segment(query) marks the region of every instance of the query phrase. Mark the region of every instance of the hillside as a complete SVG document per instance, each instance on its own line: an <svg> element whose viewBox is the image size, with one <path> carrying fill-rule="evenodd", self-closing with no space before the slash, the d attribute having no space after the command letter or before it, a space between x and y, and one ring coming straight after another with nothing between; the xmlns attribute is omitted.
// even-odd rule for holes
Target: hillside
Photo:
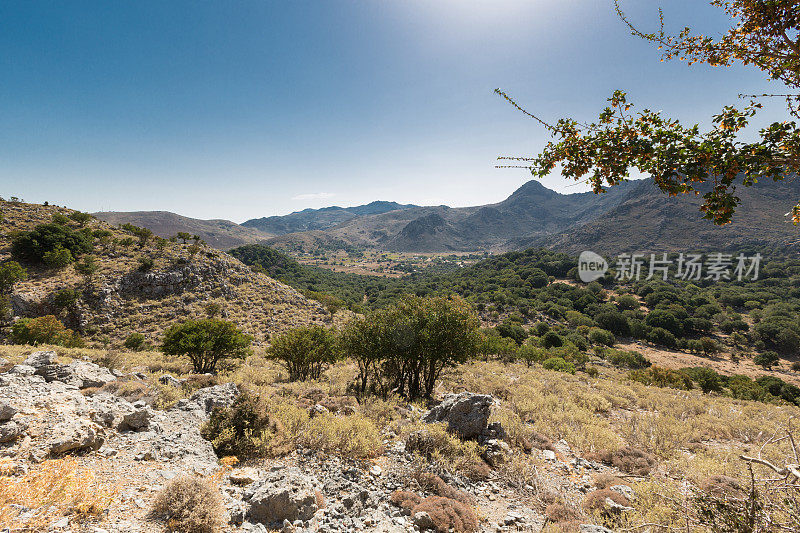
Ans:
<svg viewBox="0 0 800 533"><path fill-rule="evenodd" d="M64 217L74 212L63 208L21 203L1 202L3 217L0 239L0 262L10 258L12 235L53 221L54 217L62 219L58 224L90 236L92 251L83 255L94 257L98 270L90 279L77 274L75 263L59 268L51 268L35 264L26 264L30 278L16 284L11 299L14 315L20 317L32 317L50 314L58 315L65 324L93 342L116 342L135 332L144 334L150 342L159 341L162 331L175 321L215 313L235 323L259 342L266 340L271 334L298 325L332 320L317 302L307 299L293 289L262 274L256 273L237 260L202 243L198 245L150 238L142 245L138 235L93 218L83 224ZM77 299L65 307L59 307L57 296L65 290L73 290Z"/></svg>
<svg viewBox="0 0 800 533"><path fill-rule="evenodd" d="M234 247L261 241L272 236L254 228L244 227L228 220L204 220L187 217L165 211L138 211L134 212L100 212L92 214L99 219L114 225L129 223L138 226L147 228L157 235L166 238L173 236L180 232L186 232L200 237L212 247L221 250L227 250Z"/></svg>
<svg viewBox="0 0 800 533"><path fill-rule="evenodd" d="M761 251L797 249L800 244L800 230L791 224L785 214L800 195L800 180L791 180L777 183L765 182L749 187L739 187L736 193L742 199L731 224L720 227L702 219L700 196L668 197L658 190L650 179L637 183L621 202L601 217L582 224L577 224L568 230L546 237L537 236L513 240L513 247L543 246L571 253L587 250L610 254L635 251L650 252L669 252L743 250Z"/></svg>
<svg viewBox="0 0 800 533"><path fill-rule="evenodd" d="M266 217L248 220L242 226L256 229L266 233L277 235L305 231L324 230L335 226L341 223L358 217L381 214L393 211L413 208L418 206L386 201L374 201L369 204L345 208L334 206L318 209L307 209L287 215Z"/></svg>

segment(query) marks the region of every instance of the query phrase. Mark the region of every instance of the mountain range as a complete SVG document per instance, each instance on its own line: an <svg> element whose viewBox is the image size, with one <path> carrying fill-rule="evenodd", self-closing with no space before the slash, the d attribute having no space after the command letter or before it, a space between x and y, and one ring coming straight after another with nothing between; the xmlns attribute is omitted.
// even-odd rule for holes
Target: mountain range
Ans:
<svg viewBox="0 0 800 533"><path fill-rule="evenodd" d="M741 187L736 191L741 203L732 223L718 228L702 218L700 196L670 197L658 190L651 178L621 183L600 194L586 193L560 194L534 180L527 182L501 203L473 207L421 206L382 201L348 208L335 206L321 209L307 209L287 215L251 219L239 225L228 221L191 219L165 212L97 213L98 218L114 223L128 222L149 228L163 237L185 230L200 236L215 248L226 249L243 244L261 242L280 249L300 251L364 248L403 252L491 251L498 252L540 246L574 253L588 248L604 254L637 251L727 250L738 247L798 247L800 232L783 216L800 197L800 182L792 180L776 183L759 183L752 187Z"/></svg>

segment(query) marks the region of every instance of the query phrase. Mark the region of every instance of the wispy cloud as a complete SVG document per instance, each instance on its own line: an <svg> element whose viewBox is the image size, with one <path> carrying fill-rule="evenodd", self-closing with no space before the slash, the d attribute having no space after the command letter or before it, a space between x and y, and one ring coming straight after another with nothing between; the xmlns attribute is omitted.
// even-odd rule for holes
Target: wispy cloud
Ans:
<svg viewBox="0 0 800 533"><path fill-rule="evenodd" d="M291 198L293 200L298 200L302 201L307 200L318 200L330 198L336 196L336 193L322 192L316 193L310 193L297 195Z"/></svg>

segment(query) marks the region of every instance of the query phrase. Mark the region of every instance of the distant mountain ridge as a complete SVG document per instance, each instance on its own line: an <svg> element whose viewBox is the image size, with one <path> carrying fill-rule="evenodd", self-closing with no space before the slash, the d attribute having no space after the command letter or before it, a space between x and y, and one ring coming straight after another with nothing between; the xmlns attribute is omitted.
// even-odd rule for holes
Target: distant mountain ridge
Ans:
<svg viewBox="0 0 800 533"><path fill-rule="evenodd" d="M146 227L165 237L183 230L199 235L212 246L225 250L246 244L261 243L280 249L293 251L375 249L400 252L507 251L541 246L572 253L589 250L605 253L619 253L623 251L653 251L726 250L736 247L800 247L800 229L792 226L784 215L800 195L800 181L795 179L774 183L760 183L752 187L738 187L737 192L742 201L732 224L720 228L701 218L700 197L687 195L671 198L657 188L652 179L626 181L597 195L591 192L564 194L548 189L535 179L525 183L506 199L495 204L457 208L445 206L420 206L383 201L347 208L335 206L319 209L307 209L287 215L252 219L241 225L219 220L202 221L164 212L98 213L98 218L117 224L127 222Z"/></svg>
<svg viewBox="0 0 800 533"><path fill-rule="evenodd" d="M248 228L227 220L204 220L187 217L165 211L138 211L134 212L104 212L92 213L96 218L115 225L128 223L149 229L159 236L167 238L181 232L186 232L199 236L211 246L220 250L227 250L241 245L259 242L273 236L253 228Z"/></svg>

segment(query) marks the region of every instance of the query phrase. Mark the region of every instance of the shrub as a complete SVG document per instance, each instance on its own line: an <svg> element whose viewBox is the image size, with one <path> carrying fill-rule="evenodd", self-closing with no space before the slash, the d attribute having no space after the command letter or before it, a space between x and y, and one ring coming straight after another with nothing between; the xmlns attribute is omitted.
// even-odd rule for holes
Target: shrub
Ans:
<svg viewBox="0 0 800 533"><path fill-rule="evenodd" d="M620 295L616 302L617 306L620 310L634 310L639 309L640 305L638 301L634 296L628 294Z"/></svg>
<svg viewBox="0 0 800 533"><path fill-rule="evenodd" d="M607 330L616 335L622 336L626 336L630 335L630 329L627 318L622 313L615 311L611 311L598 314L594 318L595 321L600 328Z"/></svg>
<svg viewBox="0 0 800 533"><path fill-rule="evenodd" d="M555 502L547 506L545 510L545 514L548 520L554 523L567 522L577 520L581 515L574 509L561 502Z"/></svg>
<svg viewBox="0 0 800 533"><path fill-rule="evenodd" d="M669 331L660 327L654 327L648 336L648 341L654 344L665 346L669 348L674 348L677 344L677 338Z"/></svg>
<svg viewBox="0 0 800 533"><path fill-rule="evenodd" d="M442 480L442 478L435 474L424 472L417 473L414 477L422 489L426 491L442 497L449 498L470 505L474 505L475 501L474 497L469 493L453 488Z"/></svg>
<svg viewBox="0 0 800 533"><path fill-rule="evenodd" d="M597 367L593 366L586 366L584 370L588 376L594 378L598 377L599 373L599 371Z"/></svg>
<svg viewBox="0 0 800 533"><path fill-rule="evenodd" d="M525 340L528 336L528 332L520 325L504 322L496 327L495 329L501 337L513 339L517 345L522 345Z"/></svg>
<svg viewBox="0 0 800 533"><path fill-rule="evenodd" d="M638 319L629 319L630 332L631 336L638 339L646 339L648 336L652 328L643 321Z"/></svg>
<svg viewBox="0 0 800 533"><path fill-rule="evenodd" d="M84 225L89 221L95 218L90 214L78 211L73 211L68 215L70 219L80 224L80 225Z"/></svg>
<svg viewBox="0 0 800 533"><path fill-rule="evenodd" d="M0 295L6 295L11 293L14 285L18 282L26 280L28 276L27 272L17 261L6 261L1 263L0 264Z"/></svg>
<svg viewBox="0 0 800 533"><path fill-rule="evenodd" d="M386 395L393 390L411 400L432 395L436 383L444 369L467 361L475 352L479 338L478 330L479 322L470 304L458 297L437 297L427 298L408 296L397 303L374 313L366 319L356 319L343 331L342 342L346 354L355 358L359 366L359 393L367 390L369 380Z"/></svg>
<svg viewBox="0 0 800 533"><path fill-rule="evenodd" d="M609 499L622 506L629 506L630 504L629 500L624 496L618 492L607 489L600 489L588 493L585 497L583 505L586 510L590 512L600 512L604 513L610 511L609 507L605 500Z"/></svg>
<svg viewBox="0 0 800 533"><path fill-rule="evenodd" d="M214 409L211 414L209 420L201 429L201 433L204 438L212 443L215 453L219 456L236 456L242 458L254 456L264 451L265 441L265 435L276 428L267 414L266 407L262 400L244 391L230 408Z"/></svg>
<svg viewBox="0 0 800 533"><path fill-rule="evenodd" d="M161 350L167 355L186 356L191 362L196 373L215 373L217 364L222 360L236 358L243 358L250 353L250 346L252 338L239 331L231 322L213 319L203 319L199 320L188 320L182 323L172 325L165 332Z"/></svg>
<svg viewBox="0 0 800 533"><path fill-rule="evenodd" d="M700 343L702 347L703 352L707 355L713 355L719 351L719 347L716 341L709 337L700 337Z"/></svg>
<svg viewBox="0 0 800 533"><path fill-rule="evenodd" d="M11 333L11 337L14 342L18 344L28 344L32 345L43 344L50 344L59 345L67 347L79 347L83 345L83 341L78 334L67 328L53 315L47 315L45 316L31 319L27 318L20 319L12 326Z"/></svg>
<svg viewBox="0 0 800 533"><path fill-rule="evenodd" d="M405 515L410 515L414 507L416 507L423 499L415 493L407 491L401 491L397 490L390 494L390 502L396 506L400 507Z"/></svg>
<svg viewBox="0 0 800 533"><path fill-rule="evenodd" d="M589 341L596 345L613 346L616 342L614 335L609 331L599 328L592 328L589 333Z"/></svg>
<svg viewBox="0 0 800 533"><path fill-rule="evenodd" d="M563 345L563 338L552 330L548 330L541 338L540 343L542 347L546 348L559 347Z"/></svg>
<svg viewBox="0 0 800 533"><path fill-rule="evenodd" d="M652 363L639 352L631 351L616 350L612 349L608 353L606 357L609 362L615 366L628 368L631 369L638 369L650 367Z"/></svg>
<svg viewBox="0 0 800 533"><path fill-rule="evenodd" d="M47 251L43 253L41 261L46 265L53 268L61 268L65 267L74 261L74 258L71 252L67 249L57 245L54 249Z"/></svg>
<svg viewBox="0 0 800 533"><path fill-rule="evenodd" d="M573 374L575 373L575 367L572 363L567 361L560 357L551 357L542 362L542 367L548 370L552 370L562 372Z"/></svg>
<svg viewBox="0 0 800 533"><path fill-rule="evenodd" d="M156 496L152 506L151 517L167 522L169 529L189 533L214 533L222 528L225 524L225 513L222 499L217 488L206 480L191 476L184 475L169 481L165 486Z"/></svg>
<svg viewBox="0 0 800 533"><path fill-rule="evenodd" d="M598 460L606 464L613 466L626 473L638 476L645 476L649 474L656 465L656 461L652 456L637 448L628 446L612 452L604 451L586 455L594 460Z"/></svg>
<svg viewBox="0 0 800 533"><path fill-rule="evenodd" d="M536 336L541 337L545 335L550 330L550 326L545 322L540 321L535 324L533 328L535 332Z"/></svg>
<svg viewBox="0 0 800 533"><path fill-rule="evenodd" d="M138 351L144 348L145 342L145 337L142 333L134 332L127 336L124 342L124 347L134 351Z"/></svg>
<svg viewBox="0 0 800 533"><path fill-rule="evenodd" d="M753 359L754 363L758 365L763 367L764 369L769 370L778 363L780 359L778 354L773 351L766 351L756 355Z"/></svg>
<svg viewBox="0 0 800 533"><path fill-rule="evenodd" d="M419 454L435 466L459 471L471 479L485 479L490 473L490 469L480 456L480 449L475 441L463 441L456 436L448 432L445 424L437 423L435 424L426 424L419 429L408 434L406 438L406 448L409 452Z"/></svg>
<svg viewBox="0 0 800 533"><path fill-rule="evenodd" d="M691 378L693 382L699 386L704 393L707 393L712 391L717 392L722 391L723 385L723 380L722 376L712 369L705 367L696 367L680 369Z"/></svg>
<svg viewBox="0 0 800 533"><path fill-rule="evenodd" d="M62 289L53 296L53 304L59 309L65 309L72 308L77 302L79 298L79 292L73 289Z"/></svg>
<svg viewBox="0 0 800 533"><path fill-rule="evenodd" d="M633 370L628 374L628 378L646 385L651 385L661 387L666 387L684 390L689 390L693 388L693 383L691 378L682 371L660 367L655 365L645 369Z"/></svg>
<svg viewBox="0 0 800 533"><path fill-rule="evenodd" d="M147 256L143 256L138 259L137 264L138 264L137 269L140 272L147 272L153 269L155 263L153 259Z"/></svg>
<svg viewBox="0 0 800 533"><path fill-rule="evenodd" d="M15 258L31 262L55 265L68 259L67 264L83 253L89 253L92 249L92 240L91 235L81 231L75 231L65 226L54 223L37 225L33 230L19 234L12 241L12 253Z"/></svg>
<svg viewBox="0 0 800 533"><path fill-rule="evenodd" d="M666 330L675 336L680 336L682 333L682 325L679 319L670 311L662 309L655 309L649 313L645 319L647 325L653 328L660 328Z"/></svg>
<svg viewBox="0 0 800 533"><path fill-rule="evenodd" d="M274 338L272 344L267 353L269 358L281 361L285 366L288 372L290 381L313 379L318 379L325 366L336 361L339 353L333 330L316 325L292 329Z"/></svg>
<svg viewBox="0 0 800 533"><path fill-rule="evenodd" d="M118 499L118 490L99 477L94 469L83 466L80 460L72 457L48 460L36 465L32 465L19 475L8 475L3 467L9 467L9 462L0 461L0 527L7 531L52 531L52 523L68 515L77 528L95 520L102 519L104 513L114 501ZM19 515L22 509L29 510L23 526Z"/></svg>
<svg viewBox="0 0 800 533"><path fill-rule="evenodd" d="M574 332L567 335L566 340L573 344L577 348L582 351L586 351L589 347L589 343L586 337L575 332Z"/></svg>
<svg viewBox="0 0 800 533"><path fill-rule="evenodd" d="M470 533L478 530L478 521L474 511L470 506L452 499L438 496L431 496L421 501L417 506L412 509L413 513L426 512L430 516L434 530L438 533L447 533L451 532L460 533Z"/></svg>

